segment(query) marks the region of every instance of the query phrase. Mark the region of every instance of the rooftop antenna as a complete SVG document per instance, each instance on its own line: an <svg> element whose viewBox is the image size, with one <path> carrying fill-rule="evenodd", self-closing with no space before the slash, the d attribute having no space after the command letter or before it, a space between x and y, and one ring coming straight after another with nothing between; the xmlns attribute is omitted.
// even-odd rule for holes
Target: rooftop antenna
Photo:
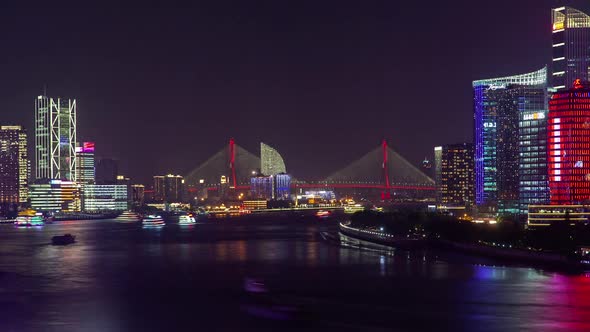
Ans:
<svg viewBox="0 0 590 332"><path fill-rule="evenodd" d="M47 96L47 86L45 83L43 86L43 96Z"/></svg>

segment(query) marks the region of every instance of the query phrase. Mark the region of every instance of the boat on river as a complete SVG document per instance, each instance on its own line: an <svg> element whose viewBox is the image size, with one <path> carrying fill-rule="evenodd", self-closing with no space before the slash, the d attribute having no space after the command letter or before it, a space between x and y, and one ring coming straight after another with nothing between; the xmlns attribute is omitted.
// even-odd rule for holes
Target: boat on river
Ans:
<svg viewBox="0 0 590 332"><path fill-rule="evenodd" d="M18 227L26 227L41 226L45 225L44 220L42 213L37 212L32 209L26 209L28 210L20 211L18 215L13 224Z"/></svg>
<svg viewBox="0 0 590 332"><path fill-rule="evenodd" d="M144 217L142 221L142 225L145 227L161 227L165 225L165 223L163 219L160 215L149 215L145 217Z"/></svg>

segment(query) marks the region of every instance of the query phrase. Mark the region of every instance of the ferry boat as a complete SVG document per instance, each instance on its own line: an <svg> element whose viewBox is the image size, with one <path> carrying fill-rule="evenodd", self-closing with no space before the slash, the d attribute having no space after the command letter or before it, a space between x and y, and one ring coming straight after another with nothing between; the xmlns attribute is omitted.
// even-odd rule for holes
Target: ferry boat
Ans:
<svg viewBox="0 0 590 332"><path fill-rule="evenodd" d="M142 221L142 225L145 227L161 227L165 225L164 221L160 215L147 215L149 216L144 217Z"/></svg>
<svg viewBox="0 0 590 332"><path fill-rule="evenodd" d="M42 226L44 225L44 221L42 213L39 213L31 209L26 209L28 210L20 211L14 223L18 227L23 227Z"/></svg>
<svg viewBox="0 0 590 332"><path fill-rule="evenodd" d="M330 211L324 210L319 210L318 212L317 210L316 216L321 219L325 219L329 217L330 217L331 214Z"/></svg>
<svg viewBox="0 0 590 332"><path fill-rule="evenodd" d="M179 225L186 225L195 224L196 222L196 221L192 214L183 214L178 217L179 221L178 220Z"/></svg>
<svg viewBox="0 0 590 332"><path fill-rule="evenodd" d="M352 214L359 211L364 211L365 208L360 204L356 203L352 203L354 204L350 204L344 205L344 212L348 214Z"/></svg>
<svg viewBox="0 0 590 332"><path fill-rule="evenodd" d="M116 219L117 221L124 222L139 222L141 219L141 217L136 213L132 211L123 211Z"/></svg>

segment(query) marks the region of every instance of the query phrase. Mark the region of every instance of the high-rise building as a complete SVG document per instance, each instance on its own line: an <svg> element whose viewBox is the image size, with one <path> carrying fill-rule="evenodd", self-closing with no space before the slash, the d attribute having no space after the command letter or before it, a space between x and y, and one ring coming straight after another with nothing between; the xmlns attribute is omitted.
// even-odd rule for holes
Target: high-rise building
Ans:
<svg viewBox="0 0 590 332"><path fill-rule="evenodd" d="M27 136L23 126L0 126L0 203L15 204L21 204L26 202L28 197L28 181L30 173L30 164L27 157Z"/></svg>
<svg viewBox="0 0 590 332"><path fill-rule="evenodd" d="M552 72L552 91L565 90L576 79L580 79L584 82L590 80L590 16L576 9L569 7L559 7L552 10L552 46L553 51Z"/></svg>
<svg viewBox="0 0 590 332"><path fill-rule="evenodd" d="M289 200L291 195L291 176L284 173L273 175L273 199L278 200Z"/></svg>
<svg viewBox="0 0 590 332"><path fill-rule="evenodd" d="M116 184L118 185L122 185L126 186L127 190L127 194L128 196L127 198L128 204L130 207L133 203L132 193L131 186L131 180L130 178L123 175L117 175L117 180Z"/></svg>
<svg viewBox="0 0 590 332"><path fill-rule="evenodd" d="M534 72L512 76L474 81L475 157L475 200L477 205L490 205L497 208L500 214L519 213L521 204L538 203L545 203L547 188L545 153L546 132L538 129L543 127L547 112L547 74L546 67ZM530 194L523 195L524 201L520 201L521 192ZM526 169L521 175L518 169ZM519 180L522 174L524 180Z"/></svg>
<svg viewBox="0 0 590 332"><path fill-rule="evenodd" d="M590 86L577 79L572 89L555 93L549 102L548 139L549 159L549 180L551 204L569 205L574 204L588 204L590 200Z"/></svg>
<svg viewBox="0 0 590 332"><path fill-rule="evenodd" d="M435 184L437 187L435 198L437 203L440 204L441 201L442 203L442 192L438 187L441 182L442 184L442 150L443 150L442 146L439 146L434 148L434 176Z"/></svg>
<svg viewBox="0 0 590 332"><path fill-rule="evenodd" d="M96 184L117 184L117 177L119 174L118 160L107 158L102 158L97 160L96 165Z"/></svg>
<svg viewBox="0 0 590 332"><path fill-rule="evenodd" d="M35 135L36 165L36 179L57 179L69 181L75 181L76 157L75 149L76 139L76 99L70 99L52 98L45 96L38 96L35 103Z"/></svg>
<svg viewBox="0 0 590 332"><path fill-rule="evenodd" d="M473 144L463 143L461 144L454 144L435 147L435 171L436 187L437 191L436 196L438 205L462 207L469 207L473 205L475 200L474 197L474 153Z"/></svg>
<svg viewBox="0 0 590 332"><path fill-rule="evenodd" d="M183 197L184 181L183 176L169 174L164 176L154 176L154 200L158 202L177 203L183 201Z"/></svg>
<svg viewBox="0 0 590 332"><path fill-rule="evenodd" d="M95 144L92 142L83 142L81 146L76 146L76 156L77 160L76 165L76 178L78 183L83 184L93 184L96 182L95 169Z"/></svg>
<svg viewBox="0 0 590 332"><path fill-rule="evenodd" d="M140 184L133 184L132 186L131 184L132 198L132 205L135 206L139 207L144 205L145 201L145 186Z"/></svg>
<svg viewBox="0 0 590 332"><path fill-rule="evenodd" d="M273 148L261 142L261 159L260 157L261 165L260 170L262 174L268 176L277 174L282 173L286 173L286 169L284 161L281 155Z"/></svg>
<svg viewBox="0 0 590 332"><path fill-rule="evenodd" d="M30 185L30 193L31 207L36 210L41 211L56 212L63 211L67 212L76 211L80 211L81 206L79 186L74 182L70 181L54 180L39 180Z"/></svg>
<svg viewBox="0 0 590 332"><path fill-rule="evenodd" d="M268 200L272 199L273 195L273 176L265 176L259 175L261 176L256 176L251 178L251 182L250 187L251 197L254 199L259 199Z"/></svg>

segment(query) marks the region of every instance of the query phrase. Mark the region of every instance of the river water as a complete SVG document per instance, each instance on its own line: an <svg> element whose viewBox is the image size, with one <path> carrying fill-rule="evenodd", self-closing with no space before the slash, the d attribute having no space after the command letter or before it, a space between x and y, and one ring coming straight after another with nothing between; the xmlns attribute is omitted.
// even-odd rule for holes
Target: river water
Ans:
<svg viewBox="0 0 590 332"><path fill-rule="evenodd" d="M338 246L323 240L320 231L337 232L336 221L290 220L286 218L257 220L236 218L187 226L167 225L160 229L144 229L138 224L121 223L113 220L59 222L39 228L22 229L0 224L0 331L285 331L290 330L333 331L590 331L590 275L572 275L517 266L504 266L492 261L450 253L397 251L389 255ZM77 243L63 247L50 245L50 237L65 233L76 234ZM253 281L264 286L266 292L258 294L245 291L245 285Z"/></svg>

